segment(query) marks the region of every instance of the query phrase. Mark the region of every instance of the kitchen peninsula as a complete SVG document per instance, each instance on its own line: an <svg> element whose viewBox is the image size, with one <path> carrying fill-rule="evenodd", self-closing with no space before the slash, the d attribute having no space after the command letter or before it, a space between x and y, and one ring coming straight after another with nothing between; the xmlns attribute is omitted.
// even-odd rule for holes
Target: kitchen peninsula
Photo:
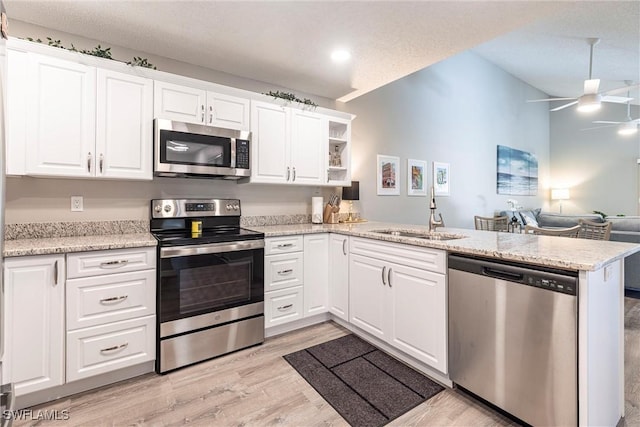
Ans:
<svg viewBox="0 0 640 427"><path fill-rule="evenodd" d="M623 258L640 250L640 246L633 244L447 228L439 228L435 235L460 238L446 240L409 237L379 232L400 231L428 235L427 226L369 222L357 224L303 224L247 227L266 234L265 281L265 312L268 313L269 293L279 296L294 295L299 299L281 303L286 307L303 301L302 289L298 295L285 286L273 291L269 291L268 282L281 270L273 270L273 275L267 274L268 258L284 261L291 255L313 260L305 264L304 296L324 296L324 305L305 303L298 316L283 316L272 325L266 322L267 336L298 328L314 322L331 319L366 338L408 363L446 384L451 385L447 363L446 254L459 254L500 260L516 264L536 265L575 272L578 276L578 399L579 425L615 425L624 413ZM414 298L415 304L405 310L414 331L416 322L424 326L422 315L437 313L439 317L438 341L433 344L437 351L422 351L419 346L406 345L385 335L376 336L374 325L365 318L354 319L348 315L349 301L339 303L340 292L353 302L357 293L368 296L370 281L362 279L363 289L349 291L349 263L344 271L340 269L340 256L347 260L369 258L361 254L373 254L376 250L386 258L389 285L392 267L395 275L423 269L440 284L438 300L427 307L422 294ZM83 236L80 247L73 238L53 239L10 240L6 242L4 256L17 260L27 255L61 254L102 249L118 250L124 248L152 246L156 243L150 235L138 232L134 246L123 236L108 239L107 247L102 246L105 236ZM319 277L328 272L323 289L310 289L310 279L314 274ZM280 242L286 250L281 253L269 253L270 242ZM393 277L394 292L402 290L401 277ZM324 249L316 245L319 239L326 239ZM382 288L388 297L390 287L378 286L376 292ZM416 318L411 310L416 307L420 309ZM427 324L428 328L437 328L435 322ZM73 243L65 249L65 239ZM149 369L149 361L139 364ZM59 279L65 281L63 272Z"/></svg>

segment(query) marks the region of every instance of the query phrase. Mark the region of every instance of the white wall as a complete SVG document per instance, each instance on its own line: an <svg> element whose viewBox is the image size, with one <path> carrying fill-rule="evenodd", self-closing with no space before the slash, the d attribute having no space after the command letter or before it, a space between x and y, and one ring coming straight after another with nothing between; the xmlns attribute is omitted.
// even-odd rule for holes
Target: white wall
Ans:
<svg viewBox="0 0 640 427"><path fill-rule="evenodd" d="M623 121L627 116L627 107L623 104L603 103L601 110L592 114L580 114L572 107L552 113L550 121L551 137L551 187L570 188L570 200L562 201L563 213L582 213L597 210L609 215L638 215L638 158L640 158L640 132L630 136L618 136L616 127L612 127L594 130L580 130L603 125L593 124L592 120ZM631 118L640 118L640 108L632 105ZM553 201L552 210L559 210L559 201Z"/></svg>
<svg viewBox="0 0 640 427"><path fill-rule="evenodd" d="M359 117L353 122L353 179L360 181L360 205L364 217L375 220L422 224L428 223L428 197L407 197L407 158L429 161L428 185L432 186L431 165L433 161L449 163L451 176L451 196L437 198L438 212L442 212L446 225L473 229L473 215L493 215L495 211L507 209L506 199L515 198L525 207L546 207L549 167L549 122L548 107L539 103L525 103L526 99L545 97L542 93L471 52L465 52L420 71L347 103L344 108ZM533 153L537 156L539 164L539 187L537 196L505 196L496 194L496 145L504 145ZM376 196L376 158L377 154L399 156L401 160L400 182L401 196Z"/></svg>

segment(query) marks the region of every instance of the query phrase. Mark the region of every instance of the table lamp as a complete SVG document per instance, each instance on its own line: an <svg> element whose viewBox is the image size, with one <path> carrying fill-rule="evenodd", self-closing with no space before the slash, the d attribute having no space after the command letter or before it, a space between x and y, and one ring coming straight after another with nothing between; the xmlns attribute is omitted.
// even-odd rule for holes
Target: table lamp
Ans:
<svg viewBox="0 0 640 427"><path fill-rule="evenodd" d="M570 199L570 195L569 190L568 188L559 188L555 189L551 189L551 199L554 200L559 200L559 213L562 213L562 200L566 200Z"/></svg>
<svg viewBox="0 0 640 427"><path fill-rule="evenodd" d="M342 200L349 200L349 215L346 222L350 222L354 221L353 215L352 210L353 212L353 201L359 200L359 181L351 181L351 187L343 187L342 192Z"/></svg>

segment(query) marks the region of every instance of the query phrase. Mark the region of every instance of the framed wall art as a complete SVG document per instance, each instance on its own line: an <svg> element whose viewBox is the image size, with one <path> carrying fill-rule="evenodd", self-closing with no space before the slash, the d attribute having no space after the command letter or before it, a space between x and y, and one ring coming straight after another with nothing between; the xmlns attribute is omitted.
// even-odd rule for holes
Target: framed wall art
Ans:
<svg viewBox="0 0 640 427"><path fill-rule="evenodd" d="M427 194L425 181L426 177L427 165L426 161L411 159L407 159L407 192L408 196L426 196Z"/></svg>
<svg viewBox="0 0 640 427"><path fill-rule="evenodd" d="M398 177L399 175L400 161L399 157L383 155L377 155L377 195L399 195L400 193Z"/></svg>
<svg viewBox="0 0 640 427"><path fill-rule="evenodd" d="M434 194L437 196L450 196L450 167L448 163L433 162L433 180Z"/></svg>
<svg viewBox="0 0 640 427"><path fill-rule="evenodd" d="M512 148L505 146L497 145L497 194L533 196L537 195L538 181L538 162L536 156L528 152Z"/></svg>

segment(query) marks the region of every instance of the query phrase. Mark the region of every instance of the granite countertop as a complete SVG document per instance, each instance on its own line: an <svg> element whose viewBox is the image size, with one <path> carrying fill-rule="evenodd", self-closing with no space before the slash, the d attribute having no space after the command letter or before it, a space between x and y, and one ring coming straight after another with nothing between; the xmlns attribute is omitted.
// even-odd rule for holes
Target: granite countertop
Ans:
<svg viewBox="0 0 640 427"><path fill-rule="evenodd" d="M582 270L595 271L612 261L620 259L640 251L640 245L621 242L566 238L533 235L451 228L438 228L437 233L463 235L465 238L450 240L431 240L374 233L373 230L392 230L416 232L428 232L428 226L373 222L348 224L302 224L267 226L252 226L248 228L265 233L265 237L273 237L300 234L330 232L393 242L446 250L455 253L481 256L569 270Z"/></svg>
<svg viewBox="0 0 640 427"><path fill-rule="evenodd" d="M29 238L10 240L4 241L3 257L12 257L33 255L60 254L75 252L140 247L149 247L158 245L152 234L148 233L137 233L68 237L55 237Z"/></svg>

